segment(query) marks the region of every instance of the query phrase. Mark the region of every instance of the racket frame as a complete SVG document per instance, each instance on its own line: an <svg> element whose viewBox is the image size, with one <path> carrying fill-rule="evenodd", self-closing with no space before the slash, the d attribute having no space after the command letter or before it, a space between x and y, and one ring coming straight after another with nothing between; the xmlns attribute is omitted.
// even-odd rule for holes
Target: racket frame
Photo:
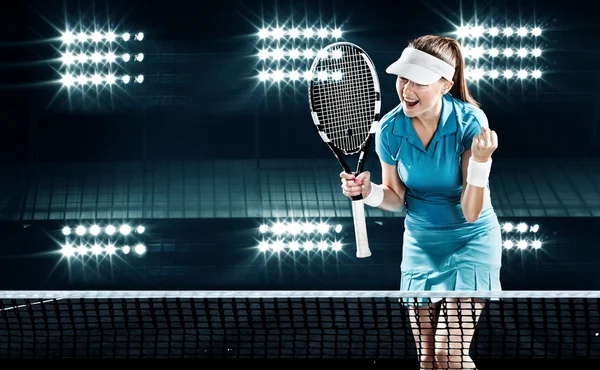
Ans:
<svg viewBox="0 0 600 370"><path fill-rule="evenodd" d="M328 136L319 120L314 103L312 91L314 80L309 81L308 92L309 105L312 119L322 139L327 145L345 172L349 174L353 173L344 156L351 156L359 153L358 161L355 172L356 176L363 172L366 159L372 142L379 124L381 109L381 93L378 75L372 60L365 50L353 43L347 42L338 42L327 45L324 49L327 50L342 46L353 48L357 49L368 65L374 85L375 95L375 102L373 114L373 120L370 127L369 132L361 144L356 150L350 151L344 150L335 146ZM357 257L362 258L369 257L371 254L368 244L364 214L364 205L362 193L351 197L357 243ZM313 61L309 71L315 76L316 68L322 58L316 57Z"/></svg>

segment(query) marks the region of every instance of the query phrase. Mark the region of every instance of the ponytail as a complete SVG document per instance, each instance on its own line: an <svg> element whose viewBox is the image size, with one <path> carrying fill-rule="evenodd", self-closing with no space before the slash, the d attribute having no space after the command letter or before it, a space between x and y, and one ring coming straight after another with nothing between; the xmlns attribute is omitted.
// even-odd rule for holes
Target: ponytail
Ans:
<svg viewBox="0 0 600 370"><path fill-rule="evenodd" d="M456 63L455 68L455 73L453 77L453 85L450 91L451 95L475 106L479 108L480 104L472 96L468 87L465 74L465 64L460 45L456 40L450 38L446 38L451 45Z"/></svg>
<svg viewBox="0 0 600 370"><path fill-rule="evenodd" d="M410 41L408 46L420 50L436 57L455 67L455 72L453 78L453 85L450 91L452 96L479 108L480 104L473 98L468 88L465 73L465 64L460 45L457 40L449 37L426 35Z"/></svg>

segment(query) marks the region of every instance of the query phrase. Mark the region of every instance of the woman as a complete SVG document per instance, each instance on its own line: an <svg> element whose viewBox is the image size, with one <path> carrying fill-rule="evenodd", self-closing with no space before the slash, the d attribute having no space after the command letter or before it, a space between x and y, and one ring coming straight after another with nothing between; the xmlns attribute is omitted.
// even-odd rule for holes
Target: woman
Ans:
<svg viewBox="0 0 600 370"><path fill-rule="evenodd" d="M450 37L424 36L411 41L399 59L387 68L386 72L398 76L396 85L400 104L382 118L376 136L376 148L382 167L382 185L372 184L368 170L356 176L341 172L343 193L349 197L362 193L365 204L389 211L399 211L406 207L406 212L401 269L401 291L482 291L501 290L499 275L501 264L501 234L499 222L491 204L488 181L492 162L491 156L497 147L497 134L489 129L486 116L470 93L466 83L463 56L458 42ZM468 352L475 326L486 301L478 299L448 299L442 301L433 299L414 301L409 305L411 322L422 368L476 368Z"/></svg>

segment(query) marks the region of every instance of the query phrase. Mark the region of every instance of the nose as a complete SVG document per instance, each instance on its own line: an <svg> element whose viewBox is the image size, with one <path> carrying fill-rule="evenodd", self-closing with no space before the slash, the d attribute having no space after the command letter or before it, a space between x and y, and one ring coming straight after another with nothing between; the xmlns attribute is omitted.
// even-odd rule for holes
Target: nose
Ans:
<svg viewBox="0 0 600 370"><path fill-rule="evenodd" d="M414 84L413 82L409 80L410 81L405 82L403 90L405 91L403 92L408 92L408 93L412 92L414 88Z"/></svg>

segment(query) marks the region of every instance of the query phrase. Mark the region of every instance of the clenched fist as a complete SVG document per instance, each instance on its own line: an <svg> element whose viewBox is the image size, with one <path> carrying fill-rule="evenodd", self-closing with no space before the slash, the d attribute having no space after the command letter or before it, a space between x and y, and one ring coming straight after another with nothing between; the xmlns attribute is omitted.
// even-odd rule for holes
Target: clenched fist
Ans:
<svg viewBox="0 0 600 370"><path fill-rule="evenodd" d="M349 174L344 171L340 173L340 177L342 182L342 190L344 195L350 198L358 195L362 193L363 198L370 194L371 189L370 172L366 170L357 176L355 176L355 173Z"/></svg>
<svg viewBox="0 0 600 370"><path fill-rule="evenodd" d="M497 149L498 145L498 140L496 132L486 127L482 127L482 133L474 137L472 144L471 151L471 156L474 161L479 162L486 162L490 159L493 152Z"/></svg>

